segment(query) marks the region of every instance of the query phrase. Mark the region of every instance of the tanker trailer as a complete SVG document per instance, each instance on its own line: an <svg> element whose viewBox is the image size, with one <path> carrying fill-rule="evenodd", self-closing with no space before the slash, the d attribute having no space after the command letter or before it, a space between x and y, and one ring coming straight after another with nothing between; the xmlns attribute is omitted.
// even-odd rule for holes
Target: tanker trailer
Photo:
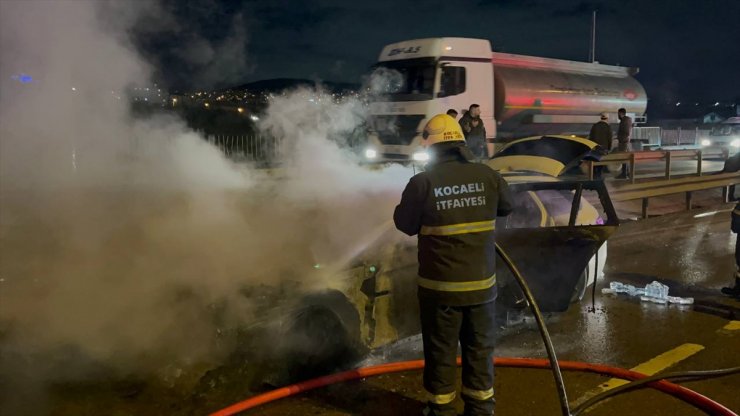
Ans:
<svg viewBox="0 0 740 416"><path fill-rule="evenodd" d="M384 47L370 79L373 98L370 107L368 146L364 154L368 161L426 161L428 157L421 147L421 130L430 117L454 108L460 114L472 104L478 104L489 144L489 154L493 154L493 144L534 135L586 135L601 111L612 114L611 120L617 121L616 110L622 107L639 124L648 102L644 87L633 77L639 69L625 67L493 52L488 40L461 38L430 38L399 42Z"/></svg>

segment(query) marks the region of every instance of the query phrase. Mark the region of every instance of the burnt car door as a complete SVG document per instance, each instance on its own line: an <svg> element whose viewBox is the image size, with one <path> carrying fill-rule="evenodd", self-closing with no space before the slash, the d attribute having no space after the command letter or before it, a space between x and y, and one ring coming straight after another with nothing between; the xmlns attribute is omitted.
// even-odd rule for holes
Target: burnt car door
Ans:
<svg viewBox="0 0 740 416"><path fill-rule="evenodd" d="M617 227L619 222L603 181L559 181L548 182L511 183L510 187L515 204L514 213L497 221L497 240L501 246L514 261L522 273L541 309L547 312L561 312L567 310L574 291L585 268ZM500 302L505 308L521 304L523 297L510 272L499 258L497 269L500 291ZM599 215L594 215L595 206L600 206Z"/></svg>

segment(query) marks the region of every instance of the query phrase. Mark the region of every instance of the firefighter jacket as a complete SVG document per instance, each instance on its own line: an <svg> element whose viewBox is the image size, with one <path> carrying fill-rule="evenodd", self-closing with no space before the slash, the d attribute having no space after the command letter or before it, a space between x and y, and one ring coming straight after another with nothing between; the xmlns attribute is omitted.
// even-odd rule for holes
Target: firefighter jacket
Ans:
<svg viewBox="0 0 740 416"><path fill-rule="evenodd" d="M508 215L511 211L512 204L507 185L498 173L486 165L468 161L461 152L468 151L465 146L433 145L430 150L437 148L441 149L424 171L411 178L394 213L394 222L399 230L409 235L418 235L418 277L419 295L447 306L463 306L481 304L496 298L495 245L494 233L496 217Z"/></svg>

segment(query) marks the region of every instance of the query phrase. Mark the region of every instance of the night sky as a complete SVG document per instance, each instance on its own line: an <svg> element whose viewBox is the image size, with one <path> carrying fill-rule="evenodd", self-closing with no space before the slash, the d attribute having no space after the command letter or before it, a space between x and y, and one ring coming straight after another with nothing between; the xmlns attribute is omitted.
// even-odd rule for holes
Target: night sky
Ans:
<svg viewBox="0 0 740 416"><path fill-rule="evenodd" d="M234 85L256 80L285 77L357 82L375 60L383 45L400 40L429 37L456 36L489 39L496 51L577 60L587 60L590 40L591 11L597 10L597 60L602 63L641 67L638 78L646 88L653 107L682 101L727 102L740 101L740 0L708 0L704 1L658 0L593 1L497 0L416 1L388 0L353 2L344 0L294 1L206 0L171 1L167 0L162 10L167 16L142 21L135 32L140 47L159 70L158 76L173 88L187 89Z"/></svg>

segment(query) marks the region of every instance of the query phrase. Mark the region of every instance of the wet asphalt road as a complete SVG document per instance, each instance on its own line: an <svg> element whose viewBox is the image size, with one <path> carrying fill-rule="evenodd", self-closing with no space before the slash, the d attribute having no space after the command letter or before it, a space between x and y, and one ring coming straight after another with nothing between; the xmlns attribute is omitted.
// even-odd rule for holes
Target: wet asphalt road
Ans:
<svg viewBox="0 0 740 416"><path fill-rule="evenodd" d="M669 286L671 295L695 297L698 308L649 304L621 295L597 295L593 310L590 292L580 304L573 305L568 312L550 318L549 327L559 359L590 362L654 373L740 367L740 302L721 296L718 289L730 283L734 270L733 255L735 236L729 232L729 213L732 205L715 206L711 209L681 212L640 221L626 221L610 240L605 280L597 283L599 289L614 280L642 286L656 279ZM383 376L326 388L268 405L244 414L267 415L407 415L420 414L424 400L420 371ZM552 374L549 371L496 368L497 415L560 415ZM591 415L698 415L703 413L667 395L650 390L640 390L613 398L585 413ZM535 325L530 323L502 333L496 355L510 357L546 357ZM684 385L721 403L740 413L740 374L718 379L690 382ZM577 403L606 388L601 385L610 379L596 375L567 372L565 376L570 402ZM379 352L365 363L422 358L419 339L411 339L399 347ZM629 217L629 205L617 207L622 217Z"/></svg>

